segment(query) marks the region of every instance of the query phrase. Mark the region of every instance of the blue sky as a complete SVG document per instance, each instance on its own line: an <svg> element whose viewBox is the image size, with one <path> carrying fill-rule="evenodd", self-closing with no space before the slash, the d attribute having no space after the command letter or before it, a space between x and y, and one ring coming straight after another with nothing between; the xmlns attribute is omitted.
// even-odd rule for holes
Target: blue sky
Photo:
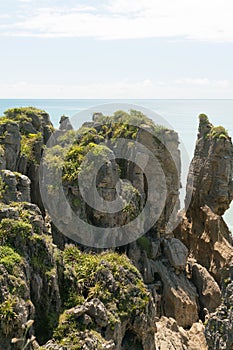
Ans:
<svg viewBox="0 0 233 350"><path fill-rule="evenodd" d="M1 71L0 88L0 98L233 98L233 5L232 0L153 0L105 0L101 1L57 0L9 0L0 4L0 40L1 50L0 67Z"/></svg>

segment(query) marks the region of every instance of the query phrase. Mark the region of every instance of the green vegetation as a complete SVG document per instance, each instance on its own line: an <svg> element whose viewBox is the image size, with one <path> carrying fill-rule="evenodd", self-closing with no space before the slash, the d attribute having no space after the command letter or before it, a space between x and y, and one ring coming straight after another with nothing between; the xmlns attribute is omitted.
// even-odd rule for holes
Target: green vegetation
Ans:
<svg viewBox="0 0 233 350"><path fill-rule="evenodd" d="M32 122L35 115L39 118L42 119L44 115L47 115L47 113L43 110L38 109L34 107L22 107L18 108L12 108L5 111L4 114L8 119L17 122Z"/></svg>
<svg viewBox="0 0 233 350"><path fill-rule="evenodd" d="M13 327L13 322L17 317L17 315L14 309L16 303L14 299L10 297L1 304L0 305L0 319L1 329L6 336L10 333Z"/></svg>
<svg viewBox="0 0 233 350"><path fill-rule="evenodd" d="M75 142L76 138L76 134L78 133L73 130L69 130L67 131L63 134L58 137L59 145L60 143L63 147L63 143L65 146L67 143L72 144Z"/></svg>
<svg viewBox="0 0 233 350"><path fill-rule="evenodd" d="M16 122L14 120L10 119L9 118L5 116L1 116L0 119L0 125L7 124L15 124Z"/></svg>
<svg viewBox="0 0 233 350"><path fill-rule="evenodd" d="M141 196L138 190L129 183L128 182L124 182L122 185L122 191L124 192L125 200L126 198L126 203L123 209L122 208L122 213L126 213L127 215L131 220L138 216L139 213L141 209Z"/></svg>
<svg viewBox="0 0 233 350"><path fill-rule="evenodd" d="M129 113L122 111L116 111L112 117L108 116L100 115L94 119L97 124L96 128L84 126L80 128L77 132L70 130L59 137L60 144L46 150L45 162L50 169L61 171L61 166L63 171L63 181L69 183L75 184L77 181L77 177L81 170L89 170L89 165L90 167L90 171L94 161L102 160L103 162L108 160L111 152L109 148L113 148L116 144L119 138L136 139L140 126L144 124L152 128L156 136L157 135L169 129L159 125L155 125L153 121L140 112L132 109ZM108 140L111 140L108 147L101 143ZM25 153L30 155L31 154L27 147L28 141L27 141ZM90 164L86 164L89 156Z"/></svg>
<svg viewBox="0 0 233 350"><path fill-rule="evenodd" d="M72 350L82 350L85 343L82 336L82 332L85 332L85 336L92 340L94 342L96 350L103 350L103 344L107 343L105 339L98 332L93 329L94 325L93 323L89 324L88 327L76 319L75 315L69 314L65 312L65 313L60 316L59 325L54 334L54 338L59 344Z"/></svg>
<svg viewBox="0 0 233 350"><path fill-rule="evenodd" d="M103 164L110 159L111 153L110 149L104 145L98 145L90 141L86 146L82 145L74 144L70 149L66 155L63 167L63 180L68 182L73 183L77 181L78 174L82 171L84 171L88 173L92 171L94 167L98 168L98 164Z"/></svg>
<svg viewBox="0 0 233 350"><path fill-rule="evenodd" d="M200 114L199 117L199 121L201 125L209 124L209 120L207 115L203 114Z"/></svg>
<svg viewBox="0 0 233 350"><path fill-rule="evenodd" d="M96 118L95 121L100 123L103 124L109 125L110 124L127 124L138 127L144 124L151 127L153 130L155 126L155 125L153 121L144 115L141 111L136 111L138 110L131 109L128 113L124 111L120 110L116 111L113 115L114 116L107 116L101 115Z"/></svg>
<svg viewBox="0 0 233 350"><path fill-rule="evenodd" d="M0 246L0 264L3 264L7 271L11 274L12 274L15 266L21 264L23 261L22 257L17 253L10 247L6 246Z"/></svg>
<svg viewBox="0 0 233 350"><path fill-rule="evenodd" d="M72 274L74 275L80 290L79 296L85 294L86 299L99 298L105 305L109 309L115 310L115 318L121 317L132 315L137 311L143 310L148 302L148 293L144 285L140 274L136 268L125 255L121 255L111 252L100 254L96 254L81 252L77 247L69 246L64 252L64 261L67 267L72 270ZM114 290L111 290L108 282L104 276L110 273L115 281L114 284ZM74 305L69 305L69 307L76 306ZM71 295L73 295L73 291L71 290Z"/></svg>
<svg viewBox="0 0 233 350"><path fill-rule="evenodd" d="M33 140L36 141L35 139L36 137L38 141L41 137L41 135L39 132L37 137L33 135L42 130L41 129L43 119L47 122L49 118L48 114L44 111L33 107L24 107L20 108L13 108L8 110L4 112L5 116L0 118L0 125L7 124L17 124L22 137L21 150L23 154L28 155L34 159L32 149L31 151ZM51 129L52 127L50 124L46 126ZM4 134L2 137L3 138Z"/></svg>
<svg viewBox="0 0 233 350"><path fill-rule="evenodd" d="M228 139L229 137L227 130L222 126L212 126L209 121L208 117L204 114L200 114L199 116L200 126L208 126L208 129L205 130L211 129L208 131L206 131L205 138L206 139Z"/></svg>
<svg viewBox="0 0 233 350"><path fill-rule="evenodd" d="M50 254L48 250L48 247L46 243L45 236L43 235L33 234L33 236L31 236L30 241L34 243L33 244L35 248L35 252L34 256L31 257L31 264L34 270L38 272L39 273L45 273L49 278L53 276L53 265L50 259L49 258Z"/></svg>
<svg viewBox="0 0 233 350"><path fill-rule="evenodd" d="M144 236L140 237L137 241L137 243L138 245L141 250L145 250L148 256L152 255L151 254L151 243L149 239L147 237Z"/></svg>
<svg viewBox="0 0 233 350"><path fill-rule="evenodd" d="M28 159L29 160L35 163L37 163L41 160L35 156L35 146L37 143L42 144L42 135L39 131L39 133L33 134L23 135L21 139L21 155L23 155L27 157Z"/></svg>
<svg viewBox="0 0 233 350"><path fill-rule="evenodd" d="M54 174L53 178L59 176L60 172L63 168L64 159L67 151L67 148L63 147L59 145L55 145L54 147L50 148L45 148L45 154L44 161L48 169L49 170ZM48 185L48 190L49 192L53 192L56 187L56 183L55 185L54 182L52 184Z"/></svg>
<svg viewBox="0 0 233 350"><path fill-rule="evenodd" d="M148 304L149 298L149 294L142 280L140 273L125 255L120 255L113 252L106 252L99 254L81 252L78 247L72 246L67 246L64 252L65 278L63 285L63 302L66 308L70 308L82 304L86 301L96 298L103 302L107 310L110 328L114 329L115 324L126 317L130 318L143 311ZM83 332L95 341L96 345L96 349L101 349L106 342L98 332L97 326L93 319L88 322L83 322L82 316L78 318L71 310L67 310L60 315L59 324L53 335L56 342L60 345L66 346L73 350L82 349L83 344L82 337ZM74 285L75 280L76 286Z"/></svg>
<svg viewBox="0 0 233 350"><path fill-rule="evenodd" d="M13 246L14 246L15 240L17 236L21 236L19 237L24 240L31 236L32 230L32 225L26 222L21 219L17 220L7 218L3 218L0 224L0 239L2 243L8 243Z"/></svg>
<svg viewBox="0 0 233 350"><path fill-rule="evenodd" d="M72 199L72 203L74 207L79 208L81 204L81 199L78 197L76 197Z"/></svg>
<svg viewBox="0 0 233 350"><path fill-rule="evenodd" d="M215 126L217 127L212 127L209 134L208 135L209 138L216 139L228 139L229 137L227 130L222 126Z"/></svg>

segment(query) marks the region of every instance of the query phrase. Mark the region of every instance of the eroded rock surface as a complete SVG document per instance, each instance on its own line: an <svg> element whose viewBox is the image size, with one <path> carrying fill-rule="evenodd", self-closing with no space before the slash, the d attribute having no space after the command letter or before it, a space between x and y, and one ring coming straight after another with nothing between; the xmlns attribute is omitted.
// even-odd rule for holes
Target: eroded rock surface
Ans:
<svg viewBox="0 0 233 350"><path fill-rule="evenodd" d="M198 139L188 178L186 203L190 198L190 203L187 213L182 213L181 223L174 232L168 230L166 223L175 221L179 209L180 161L178 137L176 133L168 129L156 126L137 111L129 112L133 115L118 110L114 116L114 123L100 113L94 114L92 122L85 123L82 131L76 136L67 117L62 117L60 130L55 133L54 140L60 139L60 147L49 153L48 162L59 161L68 139L75 137L74 145L69 149L63 170L63 189L70 206L63 211L59 219L65 222L73 211L83 219L99 227L121 227L139 215L145 203L149 201L148 217L159 214L159 218L145 235L122 247L106 251L79 246L60 232L45 211L39 193L38 171L43 148L53 129L47 113L33 108L10 109L0 123L0 296L0 350L21 349L26 326L30 325L28 336L31 340L29 349L72 350L114 350L221 349L232 350L232 272L231 265L233 254L231 235L222 217L229 206L233 196L232 175L232 142L223 127L213 127L205 116L201 115ZM77 181L77 174L85 174L84 187L92 182L91 169L85 173L90 148L103 164L100 168L94 185L98 191L89 199L97 203L100 197L111 204L118 194L125 210L109 214L90 207L81 196ZM149 195L145 173L153 175L152 188L156 189L154 195L159 202L165 204L160 213L154 197ZM142 149L138 150L133 144L134 139L150 150L151 155L148 159ZM54 209L60 204L53 177L50 184L55 194ZM128 124L132 115L139 123L140 128ZM135 162L120 158L118 152L122 152ZM116 138L128 138L127 144L120 144ZM163 194L165 187L168 195L163 202ZM135 237L133 230L126 233ZM13 346L11 342L12 338L17 338Z"/></svg>
<svg viewBox="0 0 233 350"><path fill-rule="evenodd" d="M198 349L203 350L207 350L208 348L204 334L204 327L202 323L194 323L190 330L186 330L181 327L177 325L175 319L171 318L162 317L157 324L157 331L155 335L156 349L163 350L178 350L176 349L185 350L196 350Z"/></svg>
<svg viewBox="0 0 233 350"><path fill-rule="evenodd" d="M232 199L233 155L233 148L231 140L223 127L214 127L209 122L206 116L200 115L199 133L194 156L190 168L187 187L186 201L190 203L186 214L183 213L182 222L175 231L175 236L181 240L187 247L191 255L196 259L198 263L205 267L220 284L221 278L221 269L225 266L230 264L233 257L232 236L222 216L229 207Z"/></svg>
<svg viewBox="0 0 233 350"><path fill-rule="evenodd" d="M213 350L221 349L219 350L227 349L231 350L233 346L233 265L229 266L231 267L226 268L223 274L222 279L222 300L221 305L217 308L215 312L207 315L206 318L206 323L205 334L207 341L208 345L208 349Z"/></svg>

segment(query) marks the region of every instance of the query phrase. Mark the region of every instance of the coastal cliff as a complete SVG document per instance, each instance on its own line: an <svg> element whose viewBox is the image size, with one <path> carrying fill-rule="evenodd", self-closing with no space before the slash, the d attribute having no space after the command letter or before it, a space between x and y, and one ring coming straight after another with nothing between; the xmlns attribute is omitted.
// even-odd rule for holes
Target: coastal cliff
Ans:
<svg viewBox="0 0 233 350"><path fill-rule="evenodd" d="M54 130L47 113L32 107L8 110L0 120L0 344L0 350L21 349L60 349L107 350L229 349L233 347L232 330L232 276L233 257L232 236L222 216L229 207L233 196L233 148L231 140L224 128L213 126L205 115L200 116L199 132L194 156L189 171L186 200L189 204L185 213L180 211L179 195L181 170L178 134L172 130L156 125L138 111L123 112L118 110L111 118L96 112L91 123L85 123L78 132L74 131L66 117L61 118L60 130ZM91 248L76 239L84 234L79 226L65 237L61 231L71 211L85 222L104 229L124 226L139 216L147 204L146 217L153 218L157 213L158 219L149 223L142 219L136 228L146 232L143 236L135 238L134 230L126 232L128 240L121 236L120 244L113 239L106 250L98 246ZM46 150L44 160L46 165L62 166L62 188L70 209L59 216L59 225L50 217L40 193L39 171L44 148ZM97 194L110 203L119 196L123 209L113 213L107 213L86 203L78 187L77 178L86 168L84 185L92 183L91 172L93 159L101 164L95 183L97 195L90 200L98 202ZM59 207L61 200L56 181L52 175L48 180L46 195L52 194L52 211ZM141 160L145 158L145 148L149 151L146 165ZM47 145L52 134L54 144ZM146 173L152 180L150 184L145 177ZM128 142L120 145L121 138ZM88 159L91 150L94 158ZM125 158L120 157L123 151Z"/></svg>

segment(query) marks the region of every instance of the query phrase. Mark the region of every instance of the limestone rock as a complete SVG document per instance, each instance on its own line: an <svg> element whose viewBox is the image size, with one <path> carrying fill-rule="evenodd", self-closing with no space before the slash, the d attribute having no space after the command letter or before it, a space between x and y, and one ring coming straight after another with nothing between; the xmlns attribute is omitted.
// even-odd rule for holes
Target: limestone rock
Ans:
<svg viewBox="0 0 233 350"><path fill-rule="evenodd" d="M55 258L55 250L47 231L45 235L45 226L39 209L35 204L15 202L13 208L9 205L1 203L1 225L0 232L5 234L1 236L0 255L0 317L1 321L0 332L0 350L8 350L12 349L11 338L23 338L25 330L21 327L30 319L35 320L34 326L30 329L30 334L36 332L38 341L41 342L51 334L52 321L49 319L52 313L56 319L61 306L61 302L58 278L58 273ZM22 342L19 341L15 346L15 349L22 349ZM9 313L7 317L5 310ZM25 182L25 177L21 180Z"/></svg>
<svg viewBox="0 0 233 350"><path fill-rule="evenodd" d="M223 278L224 267L231 264L233 255L232 238L221 216L229 206L233 196L233 185L232 142L223 129L215 129L205 118L201 120L195 153L189 172L186 203L191 202L186 213L182 213L181 223L174 233L166 227L167 222L174 223L179 207L180 171L180 158L178 136L175 132L164 128L156 128L151 121L138 117L140 128L126 126L120 116L122 112L117 112L116 123L102 123L105 117L97 112L93 117L93 122L84 123L83 127L89 129L88 133L78 135L76 140L84 148L92 143L103 161L94 184L100 197L110 203L118 196L124 205L124 210L109 215L103 211L87 206L79 191L76 180L64 182L64 192L71 205L63 211L60 220L66 222L73 209L82 219L100 227L122 227L139 214L147 199L149 204L147 213L149 220L159 213L159 219L145 236L130 244L119 248L119 252L126 252L135 266L128 261L125 266L120 255L116 262L110 252L106 260L98 249L95 254L88 255L86 247L81 247L76 256L64 244L72 242L56 229L48 217L44 222L45 213L39 192L39 166L43 148L53 129L47 113L39 110L22 108L9 110L0 126L0 166L2 177L1 183L0 232L0 350L11 350L11 337L23 337L22 325L30 319L36 320L29 334L36 334L37 340L33 342L33 349L67 350L76 347L86 350L122 350L137 349L144 350L207 349L203 324L197 321L206 308L205 335L210 349L231 349L233 345L232 312L232 275ZM72 129L68 117L61 117L60 130L56 132L55 139L61 136L65 139L66 132ZM143 149L136 149L133 143L134 139L150 150L151 156L147 157ZM122 145L116 140L120 134L130 142ZM109 158L101 149L100 144L105 139ZM148 184L145 177L146 173L150 175L153 191L149 191ZM188 266L190 270L186 270L188 252L195 259ZM135 237L135 230L124 232L130 237ZM90 200L98 201L99 197L90 193ZM222 304L220 298L220 290L215 278L222 287ZM79 172L82 167L77 161L75 171ZM87 185L91 180L89 170L86 175ZM59 199L55 195L54 206L59 206ZM21 348L21 343L15 345L16 350ZM144 227L140 224L139 231L143 232ZM120 157L121 152L127 156Z"/></svg>
<svg viewBox="0 0 233 350"><path fill-rule="evenodd" d="M164 249L165 256L167 256L171 265L172 266L179 270L185 270L187 262L188 252L188 250L183 243L179 240L175 238L170 238L172 239L165 240L164 243L165 246Z"/></svg>
<svg viewBox="0 0 233 350"><path fill-rule="evenodd" d="M6 165L5 152L4 148L1 144L0 146L0 171L4 169L6 169Z"/></svg>
<svg viewBox="0 0 233 350"><path fill-rule="evenodd" d="M156 349L163 350L198 350L196 349L204 350L208 349L204 334L204 328L203 324L199 323L194 323L189 331L184 329L178 325L176 321L172 318L162 317L157 323L157 331L155 337Z"/></svg>
<svg viewBox="0 0 233 350"><path fill-rule="evenodd" d="M155 241L156 247L155 251L156 255L155 258L152 254L153 250L150 251L149 258L145 249L139 253L137 246L130 245L129 255L142 274L144 280L148 285L158 305L158 316L163 315L175 318L180 326L189 327L198 320L199 308L198 297L196 289L192 282L187 278L186 273L182 269L186 267L187 249L178 239L168 239L160 238ZM164 248L164 247L169 247L171 257L169 262L168 254ZM177 245L183 255L179 256L176 249ZM173 241L173 245L169 243ZM160 249L160 254L157 254ZM164 249L164 254L161 253Z"/></svg>
<svg viewBox="0 0 233 350"><path fill-rule="evenodd" d="M177 323L181 326L185 328L190 327L198 320L198 298L197 293L195 288L183 273L177 274L169 268L168 268L160 261L155 261L155 268L156 272L160 275L162 282L163 286L162 299L162 306L164 314L168 317L172 317L176 319Z"/></svg>
<svg viewBox="0 0 233 350"><path fill-rule="evenodd" d="M64 131L72 130L73 129L71 124L70 123L69 117L68 117L64 115L62 116L61 117L59 123L60 124L59 129L59 130Z"/></svg>
<svg viewBox="0 0 233 350"><path fill-rule="evenodd" d="M233 264L228 269L228 271L224 271L222 283L222 301L221 305L217 308L215 312L210 314L206 320L205 336L206 336L209 350L231 350L233 346L233 291Z"/></svg>
<svg viewBox="0 0 233 350"><path fill-rule="evenodd" d="M184 213L181 224L180 224L175 231L175 236L181 240L188 248L192 253L193 256L199 264L203 266L208 270L219 284L221 280L221 271L225 266L230 264L233 258L232 236L226 224L221 216L213 213L209 207L206 206L201 208L193 208L193 212L191 222Z"/></svg>
<svg viewBox="0 0 233 350"><path fill-rule="evenodd" d="M221 303L221 293L220 289L218 285L214 279L209 273L206 269L206 268L196 263L192 265L192 280L197 289L199 296L200 305L205 308L208 309L209 312L213 312Z"/></svg>
<svg viewBox="0 0 233 350"><path fill-rule="evenodd" d="M222 217L225 211L229 208L232 198L233 157L233 148L231 140L222 127L214 128L209 122L207 116L203 119L200 118L199 132L194 155L189 172L187 185L186 204L189 204L187 212L182 214L181 223L174 232L176 238L180 239L184 243L198 263L205 267L217 281L219 284L221 279L221 269L226 265L231 263L233 255L232 236ZM213 133L220 128L222 135Z"/></svg>
<svg viewBox="0 0 233 350"><path fill-rule="evenodd" d="M30 202L30 186L31 182L29 178L26 176L18 173L14 173L9 170L2 170L1 174L4 186L2 196L4 202L9 204L12 201Z"/></svg>
<svg viewBox="0 0 233 350"><path fill-rule="evenodd" d="M48 113L31 107L26 108L14 108L5 112L6 117L5 122L3 121L0 126L0 135L2 135L0 142L0 147L4 149L4 155L3 160L0 151L0 169L6 169L26 175L31 181L31 194L30 194L32 201L38 205L42 211L44 210L40 195L39 184L39 165L41 158L44 145L48 140L52 133L52 125ZM23 143L25 147L21 147Z"/></svg>
<svg viewBox="0 0 233 350"><path fill-rule="evenodd" d="M86 314L95 319L95 321L100 327L104 327L107 325L108 321L107 317L107 313L106 309L101 301L97 299L94 299L85 305L87 309Z"/></svg>
<svg viewBox="0 0 233 350"><path fill-rule="evenodd" d="M198 137L194 156L190 166L187 187L187 194L186 201L190 195L191 197L190 210L195 207L200 207L207 205L216 215L223 215L227 208L228 209L232 199L233 157L233 148L231 138L226 135L223 137L217 135L212 136L206 132L206 125L212 130L214 129L213 125L206 121L205 124L200 120ZM224 127L222 132L224 134Z"/></svg>
<svg viewBox="0 0 233 350"><path fill-rule="evenodd" d="M5 162L4 160L4 165L6 165L6 169L8 169L12 171L16 171L17 169L17 165L20 149L20 143L21 137L18 124L12 121L8 121L7 123L3 124L1 124L0 129L0 135L4 135L4 136L0 143L2 143L5 152L4 156Z"/></svg>

